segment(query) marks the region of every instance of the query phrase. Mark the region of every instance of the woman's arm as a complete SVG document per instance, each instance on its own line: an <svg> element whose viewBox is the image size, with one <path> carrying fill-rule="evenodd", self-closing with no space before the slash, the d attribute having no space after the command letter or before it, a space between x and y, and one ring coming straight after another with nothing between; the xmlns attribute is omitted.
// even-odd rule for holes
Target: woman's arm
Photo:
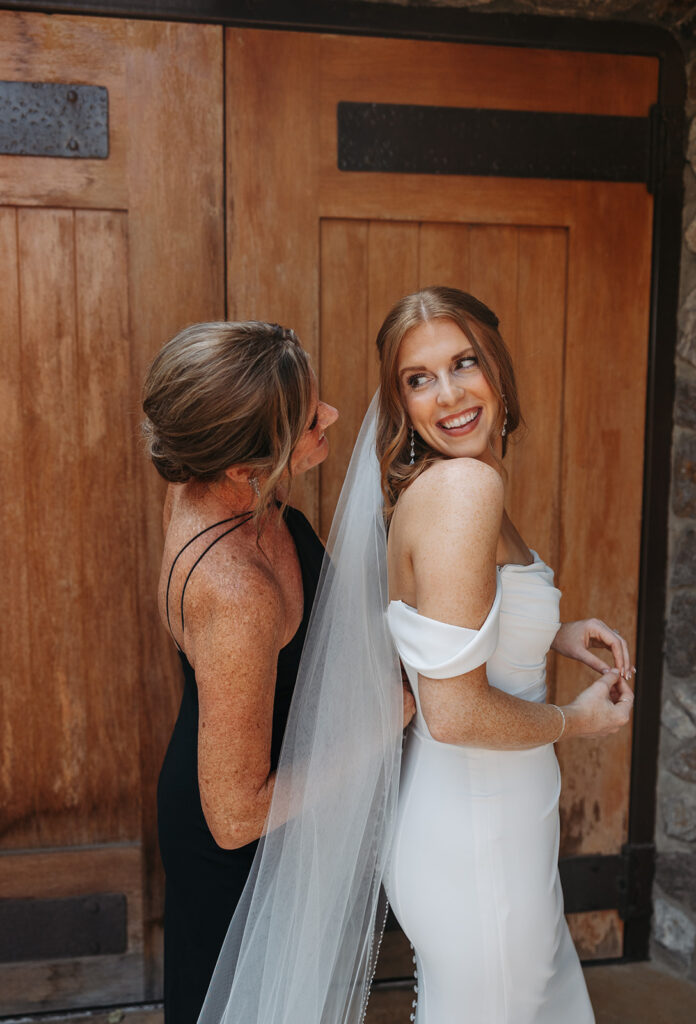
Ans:
<svg viewBox="0 0 696 1024"><path fill-rule="evenodd" d="M285 616L277 586L266 573L245 568L232 587L227 580L211 581L191 596L187 620L187 642L194 658L199 698L198 775L202 806L209 828L218 845L229 850L240 847L261 836L273 793L275 774L270 772L270 754L278 653L284 642Z"/></svg>
<svg viewBox="0 0 696 1024"><path fill-rule="evenodd" d="M401 525L411 555L420 612L430 618L477 630L485 620L494 600L496 584L496 550L503 508L503 483L495 470L475 460L459 459L435 464L408 489L409 500L402 511ZM524 749L552 742L558 738L564 721L555 707L518 699L489 685L484 665L472 671L445 681L419 678L419 693L425 720L433 737L442 742L500 749ZM628 720L633 693L614 671L593 684L574 703L563 708L565 720L564 736L601 735L615 731Z"/></svg>

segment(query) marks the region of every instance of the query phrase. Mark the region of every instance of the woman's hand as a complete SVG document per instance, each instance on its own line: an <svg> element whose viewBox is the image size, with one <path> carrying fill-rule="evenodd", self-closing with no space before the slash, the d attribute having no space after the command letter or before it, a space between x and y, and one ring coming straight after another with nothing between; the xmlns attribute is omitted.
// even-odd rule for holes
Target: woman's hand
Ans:
<svg viewBox="0 0 696 1024"><path fill-rule="evenodd" d="M562 738L571 736L600 737L616 732L629 721L634 699L633 691L617 669L613 669L604 673L601 678L588 687L570 704L563 707L566 720L566 725Z"/></svg>
<svg viewBox="0 0 696 1024"><path fill-rule="evenodd" d="M592 618L562 624L555 637L551 648L564 656L580 661L596 671L605 674L611 670L602 659L591 653L590 648L603 648L612 651L615 668L624 679L630 679L635 672L635 667L631 662L627 642L616 632L599 619Z"/></svg>

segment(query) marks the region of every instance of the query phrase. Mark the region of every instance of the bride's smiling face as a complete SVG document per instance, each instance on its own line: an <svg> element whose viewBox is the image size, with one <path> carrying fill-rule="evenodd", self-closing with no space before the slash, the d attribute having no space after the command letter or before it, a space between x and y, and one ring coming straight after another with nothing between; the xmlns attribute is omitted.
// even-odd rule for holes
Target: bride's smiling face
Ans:
<svg viewBox="0 0 696 1024"><path fill-rule="evenodd" d="M497 427L501 417L500 401L480 366L476 351L467 337L452 320L440 317L422 323L408 331L400 344L397 367L399 389L409 422L422 440L431 448L449 457L472 457L496 465L492 457L490 439L494 435L493 450L500 459L503 445Z"/></svg>

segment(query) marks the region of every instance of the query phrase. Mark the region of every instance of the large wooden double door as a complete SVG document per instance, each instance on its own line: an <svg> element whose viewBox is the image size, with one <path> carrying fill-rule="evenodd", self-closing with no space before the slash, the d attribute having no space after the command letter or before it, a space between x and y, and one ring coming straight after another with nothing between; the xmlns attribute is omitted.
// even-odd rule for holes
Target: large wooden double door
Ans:
<svg viewBox="0 0 696 1024"><path fill-rule="evenodd" d="M179 700L179 670L155 612L162 491L138 447L139 391L146 364L164 340L188 322L224 317L269 319L294 326L314 360L323 396L340 409L327 464L297 487L296 498L325 535L360 420L376 385L375 330L396 298L425 284L452 284L472 292L496 310L515 361L528 434L508 455L510 511L528 543L556 568L565 620L595 613L635 642L653 201L642 183L338 169L338 106L344 103L553 112L645 118L656 94L657 63L651 59L394 40L0 12L0 79L98 84L109 88L109 156L105 161L0 155L0 353L7 441L2 451L6 511L0 541L7 583L1 595L3 621L0 906L22 925L0 964L0 1013L114 1004L156 997L160 986L162 883L156 848L154 782ZM604 742L563 745L563 856L617 853L626 838L631 737L628 730ZM584 956L621 956L622 922L614 910L576 914L571 926ZM551 665L552 699L569 701L590 674L566 663ZM84 941L66 947L60 921L82 924Z"/></svg>

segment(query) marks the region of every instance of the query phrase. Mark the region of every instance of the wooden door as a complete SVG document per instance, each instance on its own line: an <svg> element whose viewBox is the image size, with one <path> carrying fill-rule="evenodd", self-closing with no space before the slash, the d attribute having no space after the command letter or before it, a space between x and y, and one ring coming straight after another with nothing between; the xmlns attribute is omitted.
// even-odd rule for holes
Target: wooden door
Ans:
<svg viewBox="0 0 696 1024"><path fill-rule="evenodd" d="M515 360L528 435L509 452L509 508L526 541L556 568L565 620L596 614L621 631L635 651L653 200L641 181L574 180L450 173L339 170L338 104L359 103L389 161L404 139L390 134L391 105L416 105L428 125L431 108L571 114L630 118L644 126L657 92L657 61L646 58L395 40L232 30L227 32L228 190L228 297L231 316L264 316L294 325L313 356L325 398L339 407L340 419L330 432L331 456L319 475L302 482L301 502L325 535L357 429L377 381L374 337L381 321L395 299L425 284L452 284L474 293L496 311ZM618 854L627 834L631 734L628 730L601 742L569 741L558 750L563 772L562 857ZM572 914L571 927L583 958L621 956L623 924L615 908ZM593 676L573 663L551 664L550 700L568 702ZM398 957L382 973L399 973Z"/></svg>
<svg viewBox="0 0 696 1024"><path fill-rule="evenodd" d="M180 695L180 672L157 618L155 595L161 546L161 487L139 444L140 390L146 366L165 339L188 322L224 316L222 182L222 32L219 28L1 12L0 17L0 80L101 86L108 91L108 155L105 159L27 155L0 155L0 331L3 507L0 550L6 578L2 593L2 768L0 772L0 1014L135 1002L159 995L162 889L156 842L155 782Z"/></svg>

